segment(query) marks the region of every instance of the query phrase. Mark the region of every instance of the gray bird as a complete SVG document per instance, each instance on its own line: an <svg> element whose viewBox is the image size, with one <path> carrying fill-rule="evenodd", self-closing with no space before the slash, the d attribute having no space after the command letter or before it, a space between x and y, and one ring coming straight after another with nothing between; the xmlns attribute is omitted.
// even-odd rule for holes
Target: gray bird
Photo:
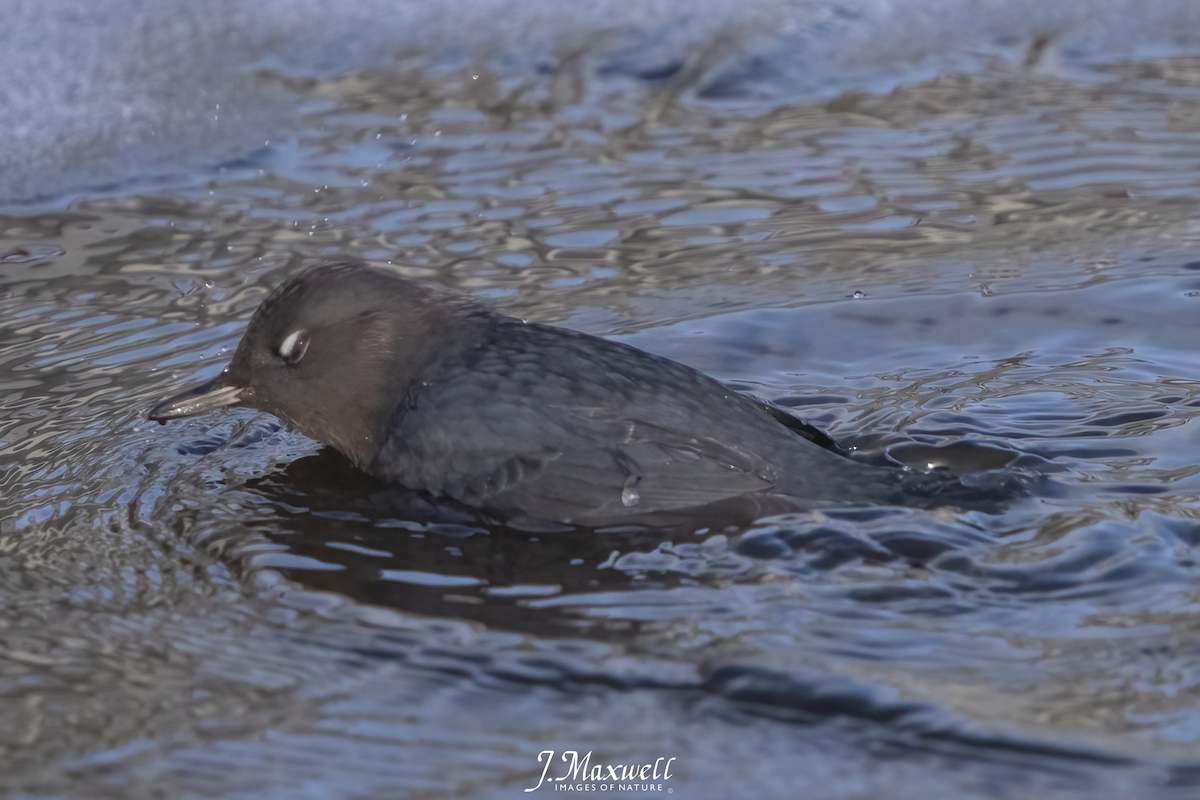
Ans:
<svg viewBox="0 0 1200 800"><path fill-rule="evenodd" d="M1007 488L970 488L948 476L859 463L798 435L758 402L685 365L610 340L504 316L473 300L354 262L310 267L274 291L255 312L229 366L217 378L155 406L149 418L162 421L238 404L269 412L306 435L336 448L364 471L380 479L518 519L536 519L593 527L628 523L665 524L712 519L747 521L770 514L847 504L949 505L993 511L1014 492Z"/></svg>

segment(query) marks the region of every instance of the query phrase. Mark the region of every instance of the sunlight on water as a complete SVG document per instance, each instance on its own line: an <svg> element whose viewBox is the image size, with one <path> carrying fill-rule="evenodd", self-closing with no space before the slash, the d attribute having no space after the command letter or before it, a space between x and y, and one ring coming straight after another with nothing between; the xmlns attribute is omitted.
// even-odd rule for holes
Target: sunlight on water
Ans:
<svg viewBox="0 0 1200 800"><path fill-rule="evenodd" d="M1169 58L1099 66L1093 83L1001 68L752 115L723 115L718 104L626 100L614 107L580 93L528 104L498 74L375 70L304 81L269 75L307 111L302 127L217 172L177 183L140 183L0 216L0 524L4 733L0 750L16 768L4 788L49 794L95 779L110 793L222 794L314 785L348 797L388 790L476 796L533 785L543 744L602 748L604 763L632 763L669 743L690 797L731 797L747 763L787 763L836 797L872 796L902 783L913 796L972 796L993 781L1033 795L1192 781L1200 745L1194 661L1200 533L1200 363L1195 356L1200 279L1200 118L1191 113L1198 62ZM157 399L222 369L257 303L305 263L350 256L487 299L509 314L602 334L695 366L820 428L860 458L971 471L1000 466L1047 480L1033 496L996 515L882 508L837 509L701 530L521 532L492 524L471 510L387 488L271 418L243 410L157 426L144 417ZM762 775L754 792L777 795L789 779Z"/></svg>

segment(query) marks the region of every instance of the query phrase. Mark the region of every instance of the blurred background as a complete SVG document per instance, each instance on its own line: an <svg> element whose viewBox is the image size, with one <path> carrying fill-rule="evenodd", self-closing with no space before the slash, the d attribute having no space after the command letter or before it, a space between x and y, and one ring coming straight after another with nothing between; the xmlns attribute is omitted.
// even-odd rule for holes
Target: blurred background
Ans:
<svg viewBox="0 0 1200 800"><path fill-rule="evenodd" d="M7 0L0 40L0 793L15 797L525 797L543 773L542 750L591 752L593 765L676 759L663 789L685 798L1192 797L1200 788L1200 565L1200 359L1196 354L1200 282L1200 7L1191 2L846 0L588 2L263 0L259 3ZM1049 475L1056 488L996 514L850 507L687 531L518 533L459 508L372 482L330 451L247 409L159 426L144 420L156 400L222 369L255 307L273 287L313 261L350 256L471 294L511 314L618 339L695 366L820 427L863 458Z"/></svg>

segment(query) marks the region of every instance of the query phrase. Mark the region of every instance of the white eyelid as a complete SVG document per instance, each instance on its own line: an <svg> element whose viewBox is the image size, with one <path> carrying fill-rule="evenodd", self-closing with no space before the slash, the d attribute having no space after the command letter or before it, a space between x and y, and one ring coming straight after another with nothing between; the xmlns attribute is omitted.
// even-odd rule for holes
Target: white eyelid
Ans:
<svg viewBox="0 0 1200 800"><path fill-rule="evenodd" d="M296 330L287 336L280 344L278 350L278 354L283 358L287 359L292 357L298 343L299 343L304 332L301 330Z"/></svg>

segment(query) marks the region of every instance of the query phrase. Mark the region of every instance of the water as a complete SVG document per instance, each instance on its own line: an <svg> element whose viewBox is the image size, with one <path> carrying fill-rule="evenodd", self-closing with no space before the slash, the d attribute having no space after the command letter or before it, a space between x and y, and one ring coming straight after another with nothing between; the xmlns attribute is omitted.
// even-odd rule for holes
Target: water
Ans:
<svg viewBox="0 0 1200 800"><path fill-rule="evenodd" d="M675 757L666 787L683 797L1038 797L1194 795L1200 749L1196 630L1200 481L1195 305L1200 301L1200 134L1194 57L1146 55L1062 71L1024 69L1010 60L872 93L733 105L595 78L537 84L527 101L502 70L401 65L300 80L284 71L261 75L303 120L215 169L117 184L10 207L0 221L0 599L0 786L13 796L522 796L539 781L542 750L592 752L592 764L642 764ZM467 510L390 490L269 417L242 410L159 426L144 420L155 401L220 369L265 293L308 262L348 255L479 296L511 314L601 334L683 361L797 414L865 457L964 468L999 465L1046 474L1059 489L995 515L868 508L766 519L741 527L672 532L532 533L490 528Z"/></svg>

